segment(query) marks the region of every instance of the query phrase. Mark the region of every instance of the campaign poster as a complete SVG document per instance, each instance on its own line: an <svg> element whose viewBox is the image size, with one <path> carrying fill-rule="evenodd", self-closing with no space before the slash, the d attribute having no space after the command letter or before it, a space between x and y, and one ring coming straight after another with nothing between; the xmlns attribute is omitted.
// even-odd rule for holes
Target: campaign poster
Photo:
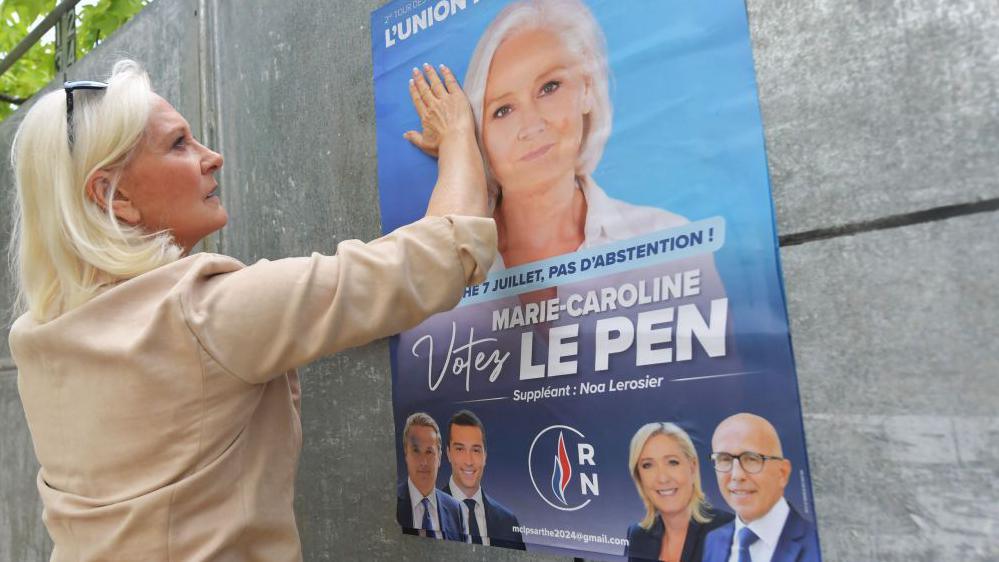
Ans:
<svg viewBox="0 0 999 562"><path fill-rule="evenodd" d="M499 253L486 281L468 288L459 306L393 338L390 344L398 470L396 514L402 532L423 537L606 560L742 560L743 551L754 560L820 561L809 468L788 325L746 10L742 0L691 2L684 0L399 0L373 11L371 22L381 219L385 234L422 217L436 178L437 160L402 136L421 125L407 86L414 67L427 63L451 67L473 107L499 234Z"/></svg>

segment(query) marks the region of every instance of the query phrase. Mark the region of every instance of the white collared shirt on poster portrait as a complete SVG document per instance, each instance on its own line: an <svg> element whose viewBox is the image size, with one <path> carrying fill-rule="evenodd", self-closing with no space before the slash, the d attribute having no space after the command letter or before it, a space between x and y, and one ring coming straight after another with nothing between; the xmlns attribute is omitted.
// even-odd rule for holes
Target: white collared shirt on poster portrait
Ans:
<svg viewBox="0 0 999 562"><path fill-rule="evenodd" d="M759 539L750 546L749 551L753 562L770 562L775 550L790 512L790 508L786 500L782 496L777 503L762 517L746 525L737 516L735 520L735 529L728 562L738 562L739 556L738 552L739 548L738 536L742 528L748 526Z"/></svg>
<svg viewBox="0 0 999 562"><path fill-rule="evenodd" d="M419 536L426 536L426 532L422 528L422 524L424 513L424 506L422 502L424 497L414 484L411 479L407 478L407 482L409 489L414 527L419 530ZM436 492L432 491L426 498L429 499L430 509L430 516L433 530L437 533L437 538L443 538L440 532L441 528L439 519Z"/></svg>
<svg viewBox="0 0 999 562"><path fill-rule="evenodd" d="M684 217L660 208L635 205L608 196L600 186L588 175L578 179L579 185L587 204L584 229L584 239L578 250L585 250L614 242L626 240L661 230L682 226L691 222ZM495 273L506 268L502 255L497 253L489 273Z"/></svg>
<svg viewBox="0 0 999 562"><path fill-rule="evenodd" d="M464 501L466 499L472 499L476 502L475 511L475 516L482 539L484 545L489 545L488 530L486 524L486 519L481 487L478 488L473 496L466 496L456 483L452 475L449 482L449 487L452 497L458 501L461 507L464 518L465 526L464 530L468 538L467 542L471 542L470 523L470 516L468 508Z"/></svg>

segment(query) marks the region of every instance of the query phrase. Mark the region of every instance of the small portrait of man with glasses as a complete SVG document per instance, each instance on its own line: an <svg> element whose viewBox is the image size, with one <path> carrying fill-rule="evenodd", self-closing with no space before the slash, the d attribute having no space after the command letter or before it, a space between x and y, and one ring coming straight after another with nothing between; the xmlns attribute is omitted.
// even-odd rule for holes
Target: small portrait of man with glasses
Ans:
<svg viewBox="0 0 999 562"><path fill-rule="evenodd" d="M792 462L784 457L780 439L774 426L763 417L748 413L739 413L724 419L713 433L711 460L715 469L720 492L727 504L737 515L735 520L709 533L705 541L704 562L819 562L820 556L814 525L802 516L783 496L792 472Z"/></svg>

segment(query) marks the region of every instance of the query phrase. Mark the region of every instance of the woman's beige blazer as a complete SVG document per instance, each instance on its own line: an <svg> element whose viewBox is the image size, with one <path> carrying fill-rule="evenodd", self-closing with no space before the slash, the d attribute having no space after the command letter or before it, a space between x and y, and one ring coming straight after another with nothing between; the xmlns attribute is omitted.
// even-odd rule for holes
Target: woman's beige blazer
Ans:
<svg viewBox="0 0 999 562"><path fill-rule="evenodd" d="M43 519L55 544L52 561L294 561L302 558L293 509L293 485L301 444L297 367L323 356L404 330L457 303L466 284L480 281L493 262L497 234L491 218L450 217L424 219L368 244L350 240L339 244L336 255L262 261L247 267L231 257L197 254L118 284L84 304L42 325L23 315L13 325L9 341L18 370L19 390L41 469L36 480L44 505Z"/></svg>

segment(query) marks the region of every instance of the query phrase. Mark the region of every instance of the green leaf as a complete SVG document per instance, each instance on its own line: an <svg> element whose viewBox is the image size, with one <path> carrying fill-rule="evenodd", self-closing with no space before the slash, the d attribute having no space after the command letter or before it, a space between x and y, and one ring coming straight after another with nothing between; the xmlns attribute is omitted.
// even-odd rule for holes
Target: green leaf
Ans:
<svg viewBox="0 0 999 562"><path fill-rule="evenodd" d="M77 8L77 59L81 58L102 42L152 0L100 0L95 4ZM7 96L25 99L29 98L51 81L55 76L55 42L42 39L0 77L0 91ZM5 57L31 30L38 23L56 7L57 0L0 0L0 57ZM18 109L17 105L0 102L0 121Z"/></svg>
<svg viewBox="0 0 999 562"><path fill-rule="evenodd" d="M101 0L96 4L82 7L79 17L77 31L77 50L80 57L94 48L145 6L149 2L146 0Z"/></svg>

